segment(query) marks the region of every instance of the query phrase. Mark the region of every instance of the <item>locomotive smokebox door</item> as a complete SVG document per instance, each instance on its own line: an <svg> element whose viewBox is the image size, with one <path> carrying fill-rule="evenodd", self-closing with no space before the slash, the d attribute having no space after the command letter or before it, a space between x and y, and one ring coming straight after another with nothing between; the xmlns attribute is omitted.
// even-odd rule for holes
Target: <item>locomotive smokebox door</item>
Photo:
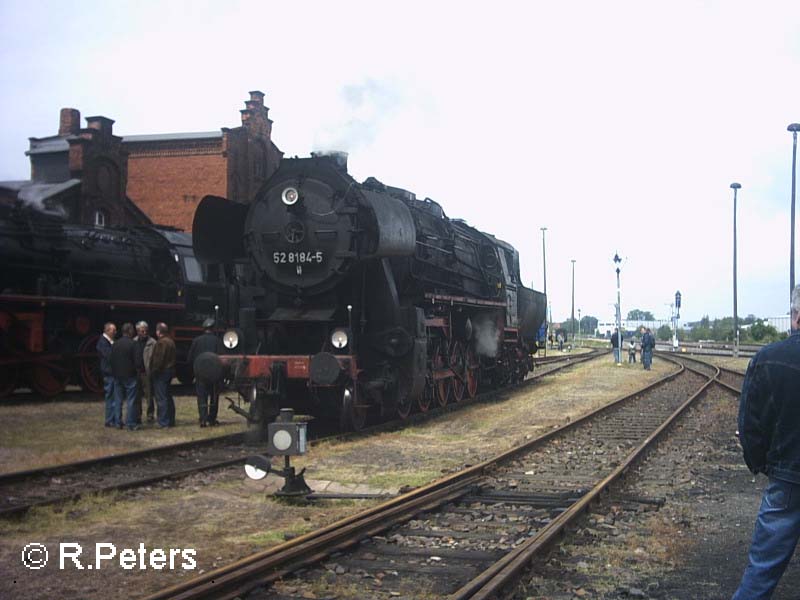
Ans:
<svg viewBox="0 0 800 600"><path fill-rule="evenodd" d="M293 422L293 410L289 409L281 409L280 414L275 422L268 424L268 454L275 456L284 456L301 455L306 452L307 444L307 423L303 422Z"/></svg>

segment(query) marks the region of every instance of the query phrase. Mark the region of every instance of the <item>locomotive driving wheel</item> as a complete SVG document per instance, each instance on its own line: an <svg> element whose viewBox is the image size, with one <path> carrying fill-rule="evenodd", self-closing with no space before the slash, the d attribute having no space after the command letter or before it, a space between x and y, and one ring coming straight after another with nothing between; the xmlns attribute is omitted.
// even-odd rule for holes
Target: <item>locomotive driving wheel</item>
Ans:
<svg viewBox="0 0 800 600"><path fill-rule="evenodd" d="M450 352L449 361L451 369L455 375L451 381L452 394L455 402L460 402L463 398L466 380L466 361L462 345L460 341L454 341Z"/></svg>
<svg viewBox="0 0 800 600"><path fill-rule="evenodd" d="M466 353L466 390L469 398L474 398L477 394L479 378L480 363L474 349L470 347Z"/></svg>
<svg viewBox="0 0 800 600"><path fill-rule="evenodd" d="M425 385L423 392L417 397L417 404L420 412L424 413L428 411L435 398L436 394L435 390L434 390L433 375L430 368L427 373Z"/></svg>
<svg viewBox="0 0 800 600"><path fill-rule="evenodd" d="M434 386L435 396L439 406L445 406L448 402L450 398L451 388L451 378L443 378L435 381ZM437 341L434 351L433 359L434 375L437 370L446 369L448 360L447 351L447 344L443 341Z"/></svg>
<svg viewBox="0 0 800 600"><path fill-rule="evenodd" d="M96 354L96 345L100 336L96 334L84 338L80 344L78 349L79 369L79 378L81 387L85 390L92 393L103 393L103 382L102 375L100 371L99 358Z"/></svg>
<svg viewBox="0 0 800 600"><path fill-rule="evenodd" d="M354 383L344 386L342 397L342 404L340 416L340 424L343 430L359 431L364 428L367 420L368 412L368 405L364 404L364 399L357 384Z"/></svg>
<svg viewBox="0 0 800 600"><path fill-rule="evenodd" d="M53 360L45 362L45 361L33 364L29 369L28 378L32 389L40 395L48 398L56 396L64 391L69 381L71 373L69 368L64 360Z"/></svg>

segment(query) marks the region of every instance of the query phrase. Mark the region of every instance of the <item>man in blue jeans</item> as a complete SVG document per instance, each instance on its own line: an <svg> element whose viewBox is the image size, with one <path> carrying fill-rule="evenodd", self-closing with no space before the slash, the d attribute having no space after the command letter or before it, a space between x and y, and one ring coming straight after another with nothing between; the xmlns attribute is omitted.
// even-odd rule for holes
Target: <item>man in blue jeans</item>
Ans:
<svg viewBox="0 0 800 600"><path fill-rule="evenodd" d="M113 345L110 358L111 366L115 381L115 390L117 397L117 402L120 407L118 414L121 415L121 406L126 406L127 428L132 431L139 429L138 422L140 417L138 404L136 400L137 396L137 369L135 349L136 343L132 340L135 332L132 323L125 323L122 327L122 337ZM120 424L122 420L120 415Z"/></svg>
<svg viewBox="0 0 800 600"><path fill-rule="evenodd" d="M103 380L103 385L105 405L105 426L115 428L122 425L118 418L119 412L119 407L116 402L117 399L114 387L114 377L112 372L110 358L116 332L116 328L115 324L111 322L105 323L103 332L96 345L96 350L100 360L100 369Z"/></svg>
<svg viewBox="0 0 800 600"><path fill-rule="evenodd" d="M763 494L748 555L749 561L733 600L753 600L770 598L793 554L800 535L800 286L796 286L791 295L791 323L792 333L788 339L763 347L750 362L743 382L738 419L739 435L745 462L753 473L765 473L770 481Z"/></svg>
<svg viewBox="0 0 800 600"><path fill-rule="evenodd" d="M176 354L176 348L174 342L169 336L169 329L165 323L157 323L156 328L157 341L151 359L151 374L158 412L158 427L163 428L175 426L175 405L170 389L170 383L175 374Z"/></svg>

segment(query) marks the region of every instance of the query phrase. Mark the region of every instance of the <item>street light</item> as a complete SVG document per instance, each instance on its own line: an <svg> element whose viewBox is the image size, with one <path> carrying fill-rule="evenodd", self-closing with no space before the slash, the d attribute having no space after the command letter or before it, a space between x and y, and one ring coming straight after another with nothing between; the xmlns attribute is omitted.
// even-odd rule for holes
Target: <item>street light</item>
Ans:
<svg viewBox="0 0 800 600"><path fill-rule="evenodd" d="M622 334L621 329L622 329L621 318L621 302L620 279L620 267L622 260L616 252L613 261L616 267L617 289L617 327L618 335L617 333L618 343L617 364L621 364Z"/></svg>
<svg viewBox="0 0 800 600"><path fill-rule="evenodd" d="M791 192L791 211L790 224L791 228L790 239L790 303L791 301L791 293L795 286L795 271L794 267L795 251L795 200L796 178L797 135L800 130L800 123L792 123L786 129L792 133L793 137L792 177Z"/></svg>
<svg viewBox="0 0 800 600"><path fill-rule="evenodd" d="M581 334L581 309L579 308L577 309L578 315L578 337L580 340Z"/></svg>
<svg viewBox="0 0 800 600"><path fill-rule="evenodd" d="M676 291L675 296L675 300L674 304L675 308L675 314L673 322L673 349L677 351L679 345L677 333L680 314L681 300L682 296L680 291Z"/></svg>
<svg viewBox="0 0 800 600"><path fill-rule="evenodd" d="M575 339L575 264L576 260L571 258L572 268L572 297L571 320L572 338Z"/></svg>
<svg viewBox="0 0 800 600"><path fill-rule="evenodd" d="M734 344L734 357L739 357L739 333L738 322L737 299L737 228L736 224L737 200L737 192L742 186L735 182L730 184L730 188L734 190L733 232L733 310L734 332L735 339Z"/></svg>
<svg viewBox="0 0 800 600"><path fill-rule="evenodd" d="M547 227L541 227L542 235L543 266L543 293L547 299L547 290L546 267L546 257L545 234ZM546 334L544 356L547 357L547 337L550 332L550 321L548 320L546 315L547 330Z"/></svg>

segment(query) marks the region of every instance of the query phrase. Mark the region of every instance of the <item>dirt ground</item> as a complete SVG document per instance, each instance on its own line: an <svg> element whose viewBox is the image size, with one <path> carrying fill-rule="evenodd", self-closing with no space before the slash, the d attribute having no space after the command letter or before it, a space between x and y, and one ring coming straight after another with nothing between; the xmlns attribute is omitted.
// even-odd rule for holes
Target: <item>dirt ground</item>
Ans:
<svg viewBox="0 0 800 600"><path fill-rule="evenodd" d="M119 430L104 427L104 404L101 398L87 400L82 395L80 400L62 399L55 401L34 401L27 403L17 403L0 406L0 472L9 472L54 465L130 451L233 433L245 429L244 419L227 410L227 402L220 398L219 427L201 429L199 425L196 396L176 396L176 428L161 429L143 419L143 429L136 431Z"/></svg>
<svg viewBox="0 0 800 600"><path fill-rule="evenodd" d="M224 471L197 475L182 481L114 496L93 496L70 506L36 510L21 520L0 522L0 597L106 599L110 590L120 590L125 597L138 597L194 576L366 508L377 501L329 500L299 506L265 496L263 482L249 482L238 467ZM616 366L609 355L544 378L517 392L504 394L498 399L412 427L344 443L319 444L294 464L307 467L307 478L386 489L420 485L467 464L473 464L654 381L675 369L673 365L656 358L651 372L644 372L639 364ZM31 543L44 544L50 556L47 565L37 570L25 569L20 559L24 548ZM113 544L118 552L114 559L95 562L96 544ZM60 551L60 544L80 544L82 570L70 559ZM162 549L167 565L158 570L148 560L161 564ZM110 546L100 546L101 553L111 554ZM169 565L170 549L175 560ZM76 545L64 549L75 552ZM32 552L34 559L44 554ZM146 569L140 569L142 556Z"/></svg>

